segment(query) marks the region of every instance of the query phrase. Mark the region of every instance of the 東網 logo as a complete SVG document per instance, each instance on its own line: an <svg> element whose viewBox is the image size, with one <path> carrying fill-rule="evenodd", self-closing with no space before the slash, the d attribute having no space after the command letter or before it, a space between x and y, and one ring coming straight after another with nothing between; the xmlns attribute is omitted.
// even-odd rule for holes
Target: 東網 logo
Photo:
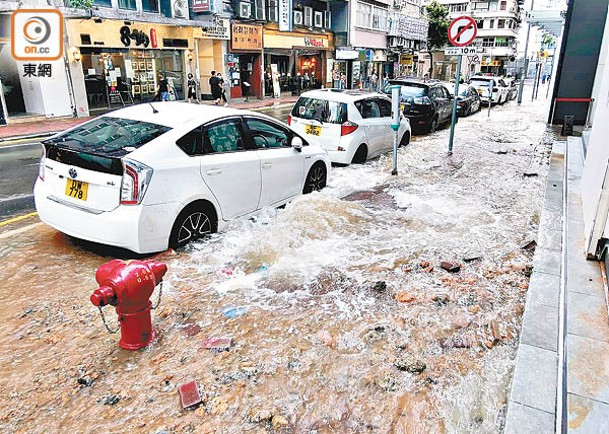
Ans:
<svg viewBox="0 0 609 434"><path fill-rule="evenodd" d="M14 11L11 17L11 48L13 57L17 60L36 61L50 61L57 60L62 57L63 51L63 16L57 9L19 9Z"/></svg>

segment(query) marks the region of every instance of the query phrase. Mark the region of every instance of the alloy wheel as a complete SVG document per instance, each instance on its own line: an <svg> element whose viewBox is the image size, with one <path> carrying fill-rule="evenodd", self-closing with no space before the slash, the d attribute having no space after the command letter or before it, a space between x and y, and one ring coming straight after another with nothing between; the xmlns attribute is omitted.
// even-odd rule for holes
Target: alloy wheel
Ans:
<svg viewBox="0 0 609 434"><path fill-rule="evenodd" d="M319 191L325 187L327 182L326 178L326 171L321 165L317 165L312 168L307 177L305 184L304 193L310 193L313 191Z"/></svg>
<svg viewBox="0 0 609 434"><path fill-rule="evenodd" d="M205 213L201 212L194 212L189 215L186 218L182 223L177 234L177 241L179 246L183 246L189 242L202 237L212 232L212 226L211 221Z"/></svg>

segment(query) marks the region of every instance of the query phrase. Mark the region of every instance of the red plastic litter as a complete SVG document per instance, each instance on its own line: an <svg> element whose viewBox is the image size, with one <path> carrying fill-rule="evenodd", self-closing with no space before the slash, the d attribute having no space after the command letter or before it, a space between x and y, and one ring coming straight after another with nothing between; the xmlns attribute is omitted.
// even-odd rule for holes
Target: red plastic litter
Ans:
<svg viewBox="0 0 609 434"><path fill-rule="evenodd" d="M200 394L198 386L195 380L187 383L180 385L178 389L179 391L181 402L183 408L188 408L198 404L202 402L202 398Z"/></svg>
<svg viewBox="0 0 609 434"><path fill-rule="evenodd" d="M201 327L199 325L195 324L189 324L183 329L187 336L191 337L196 335L197 334L201 331Z"/></svg>
<svg viewBox="0 0 609 434"><path fill-rule="evenodd" d="M211 337L203 340L203 348L207 349L222 350L229 349L232 344L232 338L226 337Z"/></svg>

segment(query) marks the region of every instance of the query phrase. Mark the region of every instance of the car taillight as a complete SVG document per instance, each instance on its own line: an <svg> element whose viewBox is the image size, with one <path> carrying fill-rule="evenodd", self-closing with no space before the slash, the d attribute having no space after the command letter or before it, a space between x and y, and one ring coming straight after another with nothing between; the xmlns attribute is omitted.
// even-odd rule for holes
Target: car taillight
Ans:
<svg viewBox="0 0 609 434"><path fill-rule="evenodd" d="M291 115L288 115L287 119L287 123L290 127L292 119Z"/></svg>
<svg viewBox="0 0 609 434"><path fill-rule="evenodd" d="M39 167L39 175L38 175L41 181L44 181L45 177L45 169L44 167L45 165L46 149L43 145L43 154L40 160Z"/></svg>
<svg viewBox="0 0 609 434"><path fill-rule="evenodd" d="M431 105L431 100L426 96L422 96L424 97L414 97L413 100L414 104L421 105Z"/></svg>
<svg viewBox="0 0 609 434"><path fill-rule="evenodd" d="M342 124L341 125L341 136L344 136L352 133L357 130L358 126L358 125L352 122L348 121L347 121Z"/></svg>
<svg viewBox="0 0 609 434"><path fill-rule="evenodd" d="M153 173L153 169L143 164L133 160L127 159L123 159L123 175L121 187L121 204L128 205L135 205L140 204L143 199L151 179Z"/></svg>

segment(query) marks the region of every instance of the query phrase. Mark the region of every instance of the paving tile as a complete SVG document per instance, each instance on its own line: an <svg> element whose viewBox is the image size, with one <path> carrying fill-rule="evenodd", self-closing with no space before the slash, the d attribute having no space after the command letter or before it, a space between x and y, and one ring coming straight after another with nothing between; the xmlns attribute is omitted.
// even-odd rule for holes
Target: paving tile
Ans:
<svg viewBox="0 0 609 434"><path fill-rule="evenodd" d="M609 325L605 298L592 295L578 293L568 292L567 297L567 332L576 335L607 342L609 343Z"/></svg>
<svg viewBox="0 0 609 434"><path fill-rule="evenodd" d="M530 280L528 294L527 305L531 304L551 306L557 308L559 304L560 281L560 277L556 275L539 272L534 272Z"/></svg>
<svg viewBox="0 0 609 434"><path fill-rule="evenodd" d="M541 216L539 228L539 232L550 230L555 230L562 231L562 216L563 212L562 206L555 209L545 209Z"/></svg>
<svg viewBox="0 0 609 434"><path fill-rule="evenodd" d="M531 298L527 301L520 341L521 343L556 352L558 339L558 307L532 303Z"/></svg>
<svg viewBox="0 0 609 434"><path fill-rule="evenodd" d="M550 413L554 413L555 408L557 369L557 355L555 352L535 347L521 343L519 347L514 376L510 400L531 407Z"/></svg>
<svg viewBox="0 0 609 434"><path fill-rule="evenodd" d="M553 414L529 407L510 401L507 413L504 434L554 434L555 419Z"/></svg>
<svg viewBox="0 0 609 434"><path fill-rule="evenodd" d="M609 343L584 337L568 334L567 337L567 382L568 392L572 393L609 404Z"/></svg>
<svg viewBox="0 0 609 434"><path fill-rule="evenodd" d="M570 254L569 257L570 259L567 265L567 292L572 292L593 295L599 297L604 297L604 287L599 262L592 260L584 260L583 255L577 256Z"/></svg>
<svg viewBox="0 0 609 434"><path fill-rule="evenodd" d="M568 394L568 432L578 434L609 433L609 405L583 397L572 394Z"/></svg>
<svg viewBox="0 0 609 434"><path fill-rule="evenodd" d="M581 202L575 203L569 199L568 204L568 212L567 219L571 221L571 220L576 222L581 223L583 231L583 210ZM583 239L583 234L582 237Z"/></svg>
<svg viewBox="0 0 609 434"><path fill-rule="evenodd" d="M538 234L537 241L538 246L544 248L554 250L560 250L562 245L562 231L554 229L556 230L540 230Z"/></svg>
<svg viewBox="0 0 609 434"><path fill-rule="evenodd" d="M561 266L561 257L560 250L552 250L538 247L535 252L533 263L534 271L541 272L558 275L560 274Z"/></svg>

